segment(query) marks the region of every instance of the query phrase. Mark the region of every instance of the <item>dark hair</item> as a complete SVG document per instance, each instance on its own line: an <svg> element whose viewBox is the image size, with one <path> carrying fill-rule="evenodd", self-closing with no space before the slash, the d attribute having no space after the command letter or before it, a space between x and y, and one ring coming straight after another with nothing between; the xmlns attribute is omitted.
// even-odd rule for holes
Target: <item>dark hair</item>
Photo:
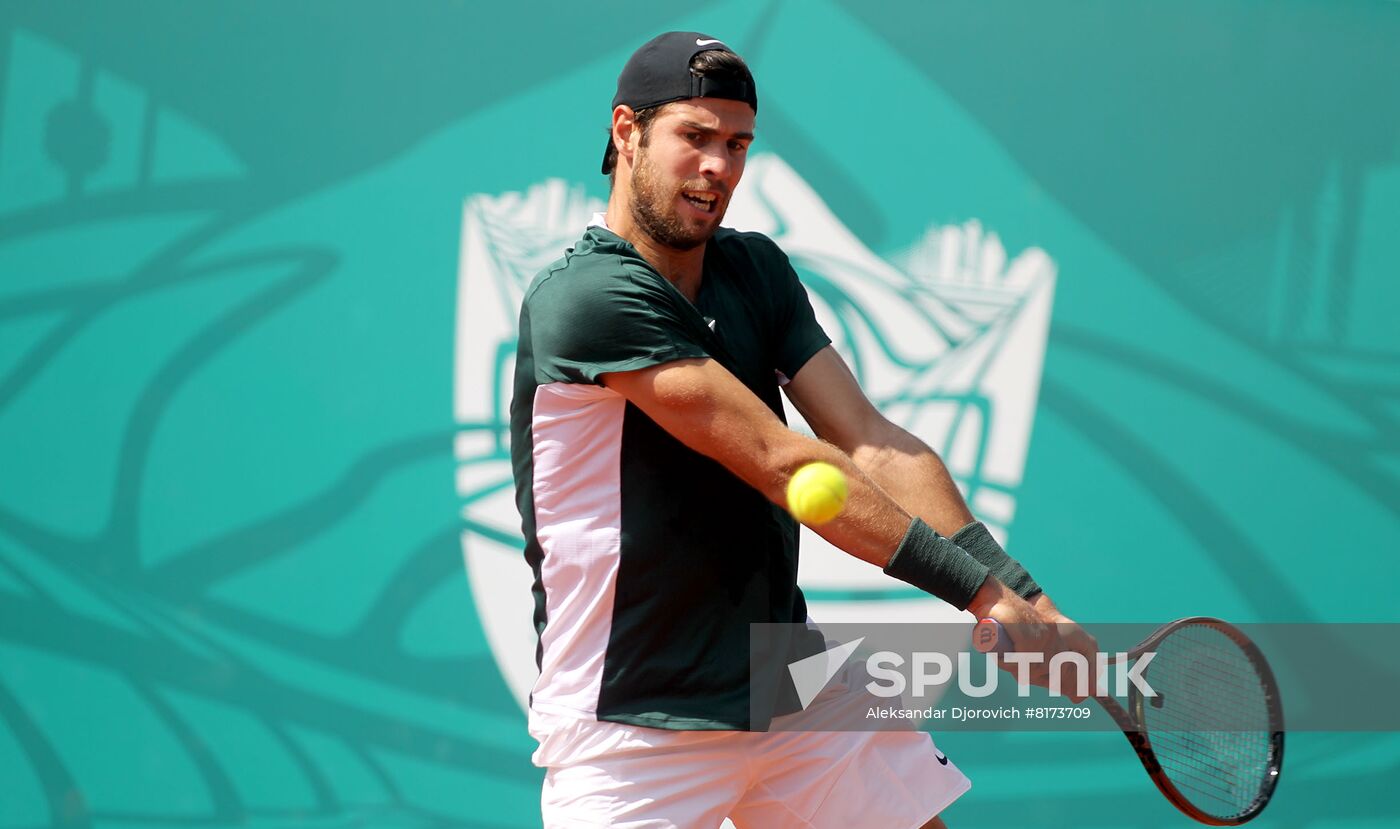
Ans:
<svg viewBox="0 0 1400 829"><path fill-rule="evenodd" d="M696 76L744 82L753 85L752 75L742 58L733 52L717 49L695 53L690 62L690 71ZM651 124L670 102L636 110L634 120L641 133L639 144L647 146ZM608 143L605 155L604 166L611 182L615 180L618 152L612 141L611 125L608 126Z"/></svg>

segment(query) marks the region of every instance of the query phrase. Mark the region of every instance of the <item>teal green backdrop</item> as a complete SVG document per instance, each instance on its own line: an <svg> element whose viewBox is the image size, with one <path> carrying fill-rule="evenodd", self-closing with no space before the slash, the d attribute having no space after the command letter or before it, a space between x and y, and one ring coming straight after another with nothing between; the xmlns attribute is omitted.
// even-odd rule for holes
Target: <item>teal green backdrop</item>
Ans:
<svg viewBox="0 0 1400 829"><path fill-rule="evenodd" d="M1244 622L1396 621L1400 509L1400 2L864 2L829 0L687 3L150 3L9 3L0 8L0 828L208 826L537 826L539 780L510 662L512 613L529 615L510 559L475 553L515 549L518 524L507 503L498 372L509 363L509 300L531 263L555 250L560 228L530 211L571 218L607 192L598 169L614 76L631 50L658 31L682 27L724 38L753 65L761 101L750 199L799 246L816 204L870 273L914 274L958 244L993 263L1034 262L1053 292L1022 368L1031 390L1008 468L970 460L968 484L1062 607L1087 621L1153 621L1202 612ZM1186 825L1151 788L1120 736L962 733L939 737L975 786L946 816L953 827ZM1391 827L1400 821L1389 786L1400 771L1400 741L1394 734L1290 734L1285 779L1259 827ZM919 342L879 304L852 305L817 238L799 264L861 364ZM838 579L808 585L832 604L881 596ZM480 266L499 276L489 309L469 301ZM889 360L912 378L938 361Z"/></svg>

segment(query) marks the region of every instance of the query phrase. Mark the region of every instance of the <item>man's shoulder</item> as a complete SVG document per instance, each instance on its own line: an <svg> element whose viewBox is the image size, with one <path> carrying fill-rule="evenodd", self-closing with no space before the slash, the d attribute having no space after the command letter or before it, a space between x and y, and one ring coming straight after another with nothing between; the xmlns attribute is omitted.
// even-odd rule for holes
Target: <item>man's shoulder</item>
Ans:
<svg viewBox="0 0 1400 829"><path fill-rule="evenodd" d="M786 256L777 243L765 234L755 231L742 231L721 226L716 231L711 241L728 254L741 253L746 255L767 258L780 258L785 260Z"/></svg>
<svg viewBox="0 0 1400 829"><path fill-rule="evenodd" d="M607 234L591 228L582 237L571 245L560 258L553 261L538 272L526 290L525 299L527 303L557 299L569 302L569 296L581 293L592 293L605 286L616 288L619 281L625 282L638 271L648 267L644 260L628 245L618 244Z"/></svg>
<svg viewBox="0 0 1400 829"><path fill-rule="evenodd" d="M733 272L745 275L740 282L760 294L776 296L795 281L789 257L776 242L763 233L754 231L740 231L722 227L712 238L722 258Z"/></svg>

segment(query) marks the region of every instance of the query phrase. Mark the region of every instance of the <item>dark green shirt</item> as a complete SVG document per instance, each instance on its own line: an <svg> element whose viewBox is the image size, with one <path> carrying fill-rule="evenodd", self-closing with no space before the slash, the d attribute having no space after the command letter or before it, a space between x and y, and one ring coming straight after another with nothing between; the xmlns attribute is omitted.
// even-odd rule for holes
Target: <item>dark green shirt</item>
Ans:
<svg viewBox="0 0 1400 829"><path fill-rule="evenodd" d="M530 704L541 711L672 729L749 729L749 623L805 621L807 609L797 583L797 526L790 516L714 461L685 447L618 394L599 385L600 374L644 368L687 358L712 358L731 372L782 419L779 384L830 342L816 321L805 291L781 249L763 235L721 229L707 244L698 299L694 305L624 240L598 225L533 280L523 300L511 415L512 457L528 561L533 570L540 673Z"/></svg>

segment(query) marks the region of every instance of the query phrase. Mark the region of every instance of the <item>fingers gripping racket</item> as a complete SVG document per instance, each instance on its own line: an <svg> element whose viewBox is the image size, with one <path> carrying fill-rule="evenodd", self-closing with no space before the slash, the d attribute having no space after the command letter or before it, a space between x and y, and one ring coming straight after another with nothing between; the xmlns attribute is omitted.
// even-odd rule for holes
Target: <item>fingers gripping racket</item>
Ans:
<svg viewBox="0 0 1400 829"><path fill-rule="evenodd" d="M1283 756L1283 715L1276 679L1260 651L1243 632L1228 623L1210 617L1190 617L1163 625L1131 650L1108 663L1134 662L1150 652L1154 654L1141 674L1157 695L1149 698L1131 683L1124 703L1106 693L1094 697L1124 733L1157 788L1180 812L1207 825L1239 825L1257 816L1270 801L1281 772ZM993 619L982 619L974 633L974 645L983 652L1014 650L1004 628Z"/></svg>

